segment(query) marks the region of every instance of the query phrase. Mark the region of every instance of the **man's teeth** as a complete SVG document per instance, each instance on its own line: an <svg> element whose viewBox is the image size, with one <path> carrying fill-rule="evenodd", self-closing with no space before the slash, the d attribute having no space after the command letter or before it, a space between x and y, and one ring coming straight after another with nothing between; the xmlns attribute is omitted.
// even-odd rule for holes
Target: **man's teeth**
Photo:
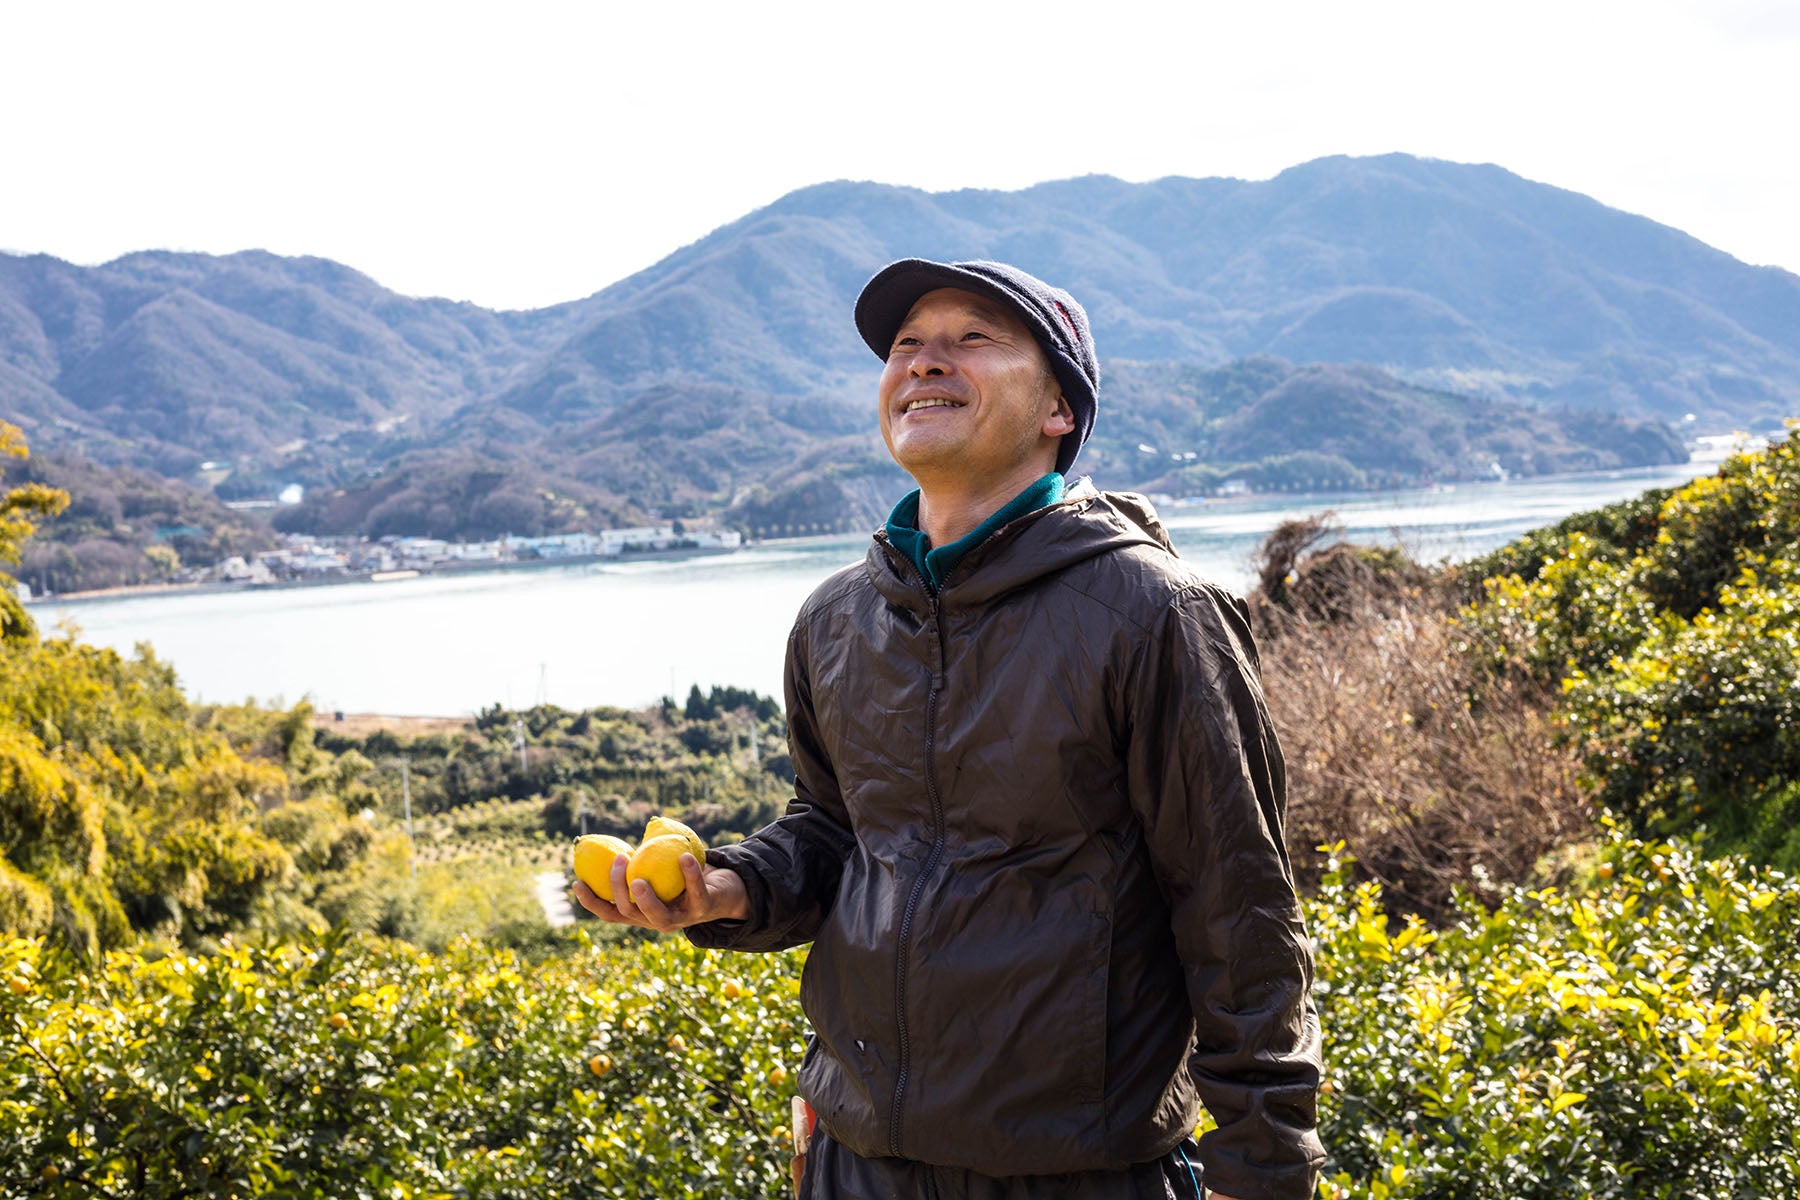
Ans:
<svg viewBox="0 0 1800 1200"><path fill-rule="evenodd" d="M948 399L940 398L930 398L912 401L908 403L905 409L906 414L925 408L936 407L960 407L959 403Z"/></svg>

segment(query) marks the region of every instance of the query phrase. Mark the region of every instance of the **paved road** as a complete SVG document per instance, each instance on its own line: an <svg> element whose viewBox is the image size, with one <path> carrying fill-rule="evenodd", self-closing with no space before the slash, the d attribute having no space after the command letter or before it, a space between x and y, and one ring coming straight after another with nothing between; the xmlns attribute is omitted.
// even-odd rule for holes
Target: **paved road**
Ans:
<svg viewBox="0 0 1800 1200"><path fill-rule="evenodd" d="M536 877L536 892L538 900L544 911L547 923L553 927L561 927L573 924L576 919L568 891L568 885L565 873L559 870L540 873Z"/></svg>

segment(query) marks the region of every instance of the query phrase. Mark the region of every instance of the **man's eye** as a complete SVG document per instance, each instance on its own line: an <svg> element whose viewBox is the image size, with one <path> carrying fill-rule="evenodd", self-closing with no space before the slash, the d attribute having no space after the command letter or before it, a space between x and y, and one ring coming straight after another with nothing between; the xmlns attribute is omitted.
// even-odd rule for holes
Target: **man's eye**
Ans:
<svg viewBox="0 0 1800 1200"><path fill-rule="evenodd" d="M983 339L988 338L986 334L980 331L971 330L963 335L963 340L978 339Z"/></svg>
<svg viewBox="0 0 1800 1200"><path fill-rule="evenodd" d="M918 339L910 336L901 336L895 340L894 347L897 348L904 346L918 345Z"/></svg>

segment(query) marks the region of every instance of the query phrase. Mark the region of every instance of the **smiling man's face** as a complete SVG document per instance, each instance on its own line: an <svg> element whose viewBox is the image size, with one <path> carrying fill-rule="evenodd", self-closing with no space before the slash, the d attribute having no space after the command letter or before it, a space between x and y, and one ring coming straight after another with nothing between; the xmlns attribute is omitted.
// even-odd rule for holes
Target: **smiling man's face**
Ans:
<svg viewBox="0 0 1800 1200"><path fill-rule="evenodd" d="M879 419L883 437L894 460L924 486L929 481L971 483L1027 476L1026 482L1054 469L1059 439L1074 428L1073 417L1039 344L1019 317L984 296L956 289L937 289L919 298L898 330L879 384Z"/></svg>

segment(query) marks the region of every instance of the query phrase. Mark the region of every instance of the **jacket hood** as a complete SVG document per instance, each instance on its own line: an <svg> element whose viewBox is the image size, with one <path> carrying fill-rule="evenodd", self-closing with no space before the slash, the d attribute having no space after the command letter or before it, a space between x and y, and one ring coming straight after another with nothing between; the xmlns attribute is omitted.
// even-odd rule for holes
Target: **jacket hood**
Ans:
<svg viewBox="0 0 1800 1200"><path fill-rule="evenodd" d="M1060 502L1030 512L1003 526L959 561L944 580L938 598L941 608L952 609L979 605L1088 559L1130 546L1153 547L1176 556L1169 535L1146 498L1134 493L1100 492L1085 478L1069 489ZM872 583L890 604L924 615L931 608L931 598L915 566L878 531L864 563Z"/></svg>

